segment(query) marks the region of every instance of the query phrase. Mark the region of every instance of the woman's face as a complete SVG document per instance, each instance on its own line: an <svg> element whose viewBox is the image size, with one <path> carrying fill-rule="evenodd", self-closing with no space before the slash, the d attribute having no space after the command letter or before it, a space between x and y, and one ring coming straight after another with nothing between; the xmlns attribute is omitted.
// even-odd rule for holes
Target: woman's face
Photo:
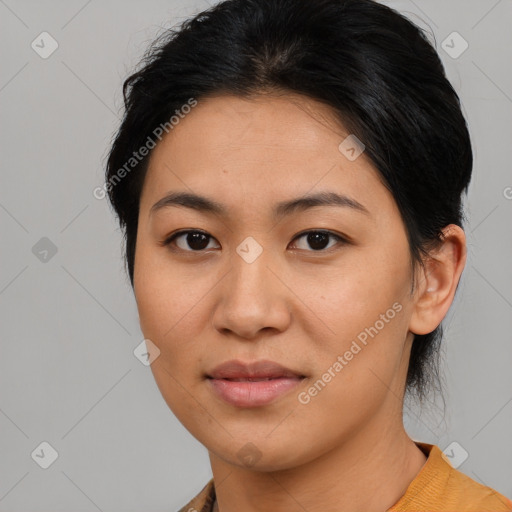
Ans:
<svg viewBox="0 0 512 512"><path fill-rule="evenodd" d="M212 453L232 464L263 470L289 468L310 461L350 440L355 435L378 436L401 421L401 401L412 338L409 327L414 305L410 293L411 283L410 256L405 229L394 199L381 181L364 152L357 158L359 147L345 138L349 135L334 120L327 106L301 96L240 98L226 95L200 100L153 150L141 197L135 261L134 287L142 332L161 352L150 367L165 401L184 426ZM246 364L267 360L291 370L290 376L264 365L257 376L254 368L210 378L219 364L234 360ZM152 210L153 205L172 192L198 195L221 206L220 212L168 202ZM337 204L315 205L305 199L321 193L341 196ZM162 244L171 234L186 230L203 234L182 234L166 245ZM259 382L250 382L247 376L260 377ZM300 201L286 208L277 205Z"/></svg>

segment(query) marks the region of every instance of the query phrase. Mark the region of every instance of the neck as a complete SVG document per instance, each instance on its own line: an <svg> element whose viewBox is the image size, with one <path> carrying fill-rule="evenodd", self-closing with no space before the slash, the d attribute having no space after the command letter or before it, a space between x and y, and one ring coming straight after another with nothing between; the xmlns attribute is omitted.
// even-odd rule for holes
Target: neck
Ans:
<svg viewBox="0 0 512 512"><path fill-rule="evenodd" d="M338 447L301 466L273 472L261 472L245 469L228 463L210 452L210 458L217 496L214 512L233 512L241 510L248 512L261 512L270 510L274 512L307 510L311 512L342 509L347 512L384 512L398 501L426 462L425 455L406 434L401 417L399 426L383 430L382 426L390 423L378 418L369 426Z"/></svg>

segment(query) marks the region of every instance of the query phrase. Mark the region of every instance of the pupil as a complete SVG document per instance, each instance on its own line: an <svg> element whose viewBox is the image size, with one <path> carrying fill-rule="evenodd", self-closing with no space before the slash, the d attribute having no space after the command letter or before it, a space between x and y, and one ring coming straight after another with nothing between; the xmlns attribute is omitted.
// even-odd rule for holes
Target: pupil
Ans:
<svg viewBox="0 0 512 512"><path fill-rule="evenodd" d="M187 242L192 249L201 250L203 249L208 245L207 236L202 233L189 233L187 236ZM203 238L202 242L204 243L201 243L201 237Z"/></svg>
<svg viewBox="0 0 512 512"><path fill-rule="evenodd" d="M327 244L329 235L325 233L311 233L309 234L308 235L308 242L310 246L314 249L324 249Z"/></svg>

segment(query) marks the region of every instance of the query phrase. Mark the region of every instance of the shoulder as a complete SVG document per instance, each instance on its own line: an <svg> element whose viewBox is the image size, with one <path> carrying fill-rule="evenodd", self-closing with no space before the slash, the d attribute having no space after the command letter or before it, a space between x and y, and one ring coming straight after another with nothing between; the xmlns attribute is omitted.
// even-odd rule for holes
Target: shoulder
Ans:
<svg viewBox="0 0 512 512"><path fill-rule="evenodd" d="M180 508L178 512L211 512L213 508L213 504L215 499L215 491L213 477L202 489L196 496L185 505L181 508Z"/></svg>
<svg viewBox="0 0 512 512"><path fill-rule="evenodd" d="M447 497L453 504L453 510L487 512L505 512L512 511L512 501L492 488L484 485L476 481L460 471L450 466L449 477L446 487L447 491Z"/></svg>
<svg viewBox="0 0 512 512"><path fill-rule="evenodd" d="M427 461L421 470L408 487L401 499L391 508L388 512L418 512L422 511L435 512L512 512L512 501L492 488L481 484L453 467L448 459L437 446L417 442L417 444L427 456Z"/></svg>

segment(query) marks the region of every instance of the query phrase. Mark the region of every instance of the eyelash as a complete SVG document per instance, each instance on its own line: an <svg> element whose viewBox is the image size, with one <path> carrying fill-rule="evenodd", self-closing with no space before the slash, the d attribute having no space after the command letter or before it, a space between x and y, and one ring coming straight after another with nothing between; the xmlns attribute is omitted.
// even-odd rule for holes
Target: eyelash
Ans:
<svg viewBox="0 0 512 512"><path fill-rule="evenodd" d="M308 230L300 233L295 236L292 241L299 239L311 233L319 233L327 235L335 239L339 244L344 245L350 243L348 239L328 230L316 229L318 230ZM162 246L170 246L174 240L180 236L192 233L200 233L211 239L215 238L204 231L195 229L196 230L182 230L172 234L161 243ZM174 247L170 247L172 251L201 254L205 252L205 250L186 250ZM309 250L305 252L318 253L325 253L330 251L333 247L327 249L313 250Z"/></svg>

